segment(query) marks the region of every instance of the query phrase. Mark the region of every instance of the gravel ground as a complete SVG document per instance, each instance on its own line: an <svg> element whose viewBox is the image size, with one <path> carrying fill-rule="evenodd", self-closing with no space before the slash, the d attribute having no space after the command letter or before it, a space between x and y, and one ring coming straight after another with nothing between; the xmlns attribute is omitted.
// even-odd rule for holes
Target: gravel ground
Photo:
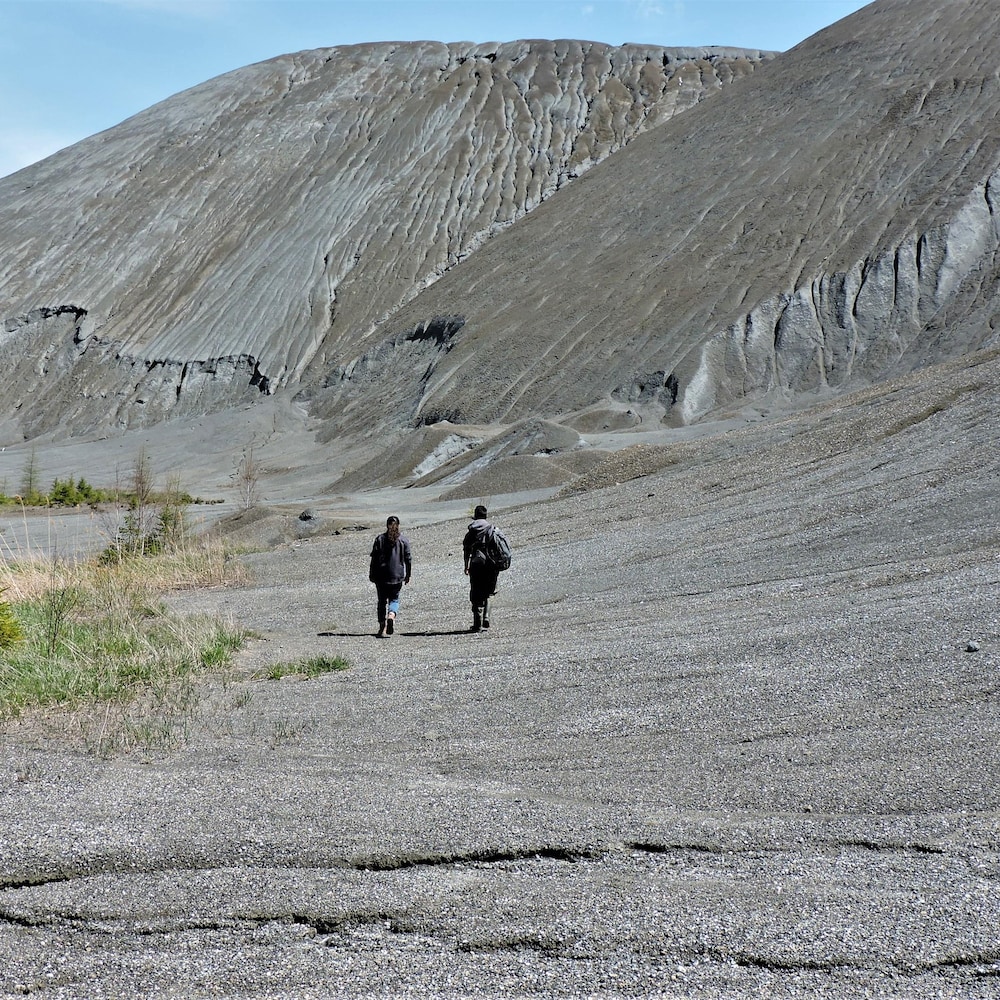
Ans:
<svg viewBox="0 0 1000 1000"><path fill-rule="evenodd" d="M409 519L416 564L395 637L374 639L374 593L365 578L371 531L307 536L246 557L257 581L246 589L177 595L176 608L221 613L258 631L231 676L206 683L178 747L104 759L78 747L60 719L26 720L3 734L0 833L0 995L77 998L578 997L805 997L994 998L1000 995L1000 606L998 362L984 358L940 370L932 386L915 378L712 439L622 452L567 496L495 511L516 548L487 632L470 635L460 548L464 519ZM314 679L254 680L261 666L321 653L345 656L351 668Z"/></svg>

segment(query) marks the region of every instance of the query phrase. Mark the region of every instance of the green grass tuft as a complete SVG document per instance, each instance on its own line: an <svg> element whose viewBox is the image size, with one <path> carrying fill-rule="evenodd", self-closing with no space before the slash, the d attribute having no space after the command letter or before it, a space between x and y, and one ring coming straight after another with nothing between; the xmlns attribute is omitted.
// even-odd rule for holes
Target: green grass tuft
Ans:
<svg viewBox="0 0 1000 1000"><path fill-rule="evenodd" d="M10 603L4 600L0 600L0 649L10 648L24 641L25 636L24 631ZM0 588L1 595L4 588Z"/></svg>
<svg viewBox="0 0 1000 1000"><path fill-rule="evenodd" d="M326 673L341 671L349 669L350 665L344 657L320 655L293 662L281 662L270 665L255 675L270 680L279 680L287 676L303 677L309 679L315 678Z"/></svg>

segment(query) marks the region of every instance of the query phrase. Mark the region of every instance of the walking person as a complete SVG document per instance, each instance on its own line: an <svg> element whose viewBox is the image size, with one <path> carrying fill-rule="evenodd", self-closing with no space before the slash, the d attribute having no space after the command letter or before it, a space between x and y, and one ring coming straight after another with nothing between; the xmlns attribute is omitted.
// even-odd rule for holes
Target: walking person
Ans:
<svg viewBox="0 0 1000 1000"><path fill-rule="evenodd" d="M374 540L370 562L369 580L376 585L378 602L377 609L379 629L377 634L380 638L393 634L395 621L400 609L400 595L402 587L410 582L412 566L410 542L401 534L399 517L389 516L386 522L386 530Z"/></svg>
<svg viewBox="0 0 1000 1000"><path fill-rule="evenodd" d="M488 509L483 505L477 505L474 511L474 520L469 524L463 543L465 573L470 579L470 602L472 607L473 621L470 631L477 632L481 629L490 627L488 599L495 594L499 574L506 566L497 563L491 557L491 540L498 536L506 547L506 540L488 519ZM509 548L506 565L509 566Z"/></svg>

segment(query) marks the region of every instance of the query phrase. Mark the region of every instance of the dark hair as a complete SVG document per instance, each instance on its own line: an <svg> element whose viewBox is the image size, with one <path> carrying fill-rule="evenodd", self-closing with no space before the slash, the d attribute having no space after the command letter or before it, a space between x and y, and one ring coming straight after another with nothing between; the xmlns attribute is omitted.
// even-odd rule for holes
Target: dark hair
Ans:
<svg viewBox="0 0 1000 1000"><path fill-rule="evenodd" d="M390 545L395 545L400 535L399 518L393 515L388 517L386 523L386 532L387 540Z"/></svg>
<svg viewBox="0 0 1000 1000"><path fill-rule="evenodd" d="M478 519L484 519L488 517L488 511L486 506L482 505L476 505L474 512L474 517Z"/></svg>

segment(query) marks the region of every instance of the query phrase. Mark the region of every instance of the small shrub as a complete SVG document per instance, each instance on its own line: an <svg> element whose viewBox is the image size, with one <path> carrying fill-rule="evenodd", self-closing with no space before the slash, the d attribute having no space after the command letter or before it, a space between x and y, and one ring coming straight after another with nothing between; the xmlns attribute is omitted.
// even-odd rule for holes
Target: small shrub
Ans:
<svg viewBox="0 0 1000 1000"><path fill-rule="evenodd" d="M259 464L255 458L252 443L244 451L241 457L236 464L235 476L243 509L249 510L256 506L259 500L259 485L260 469Z"/></svg>
<svg viewBox="0 0 1000 1000"><path fill-rule="evenodd" d="M25 504L32 506L43 504L44 500L39 491L39 466L36 451L33 447L30 454L26 460L22 474L21 484L19 494Z"/></svg>
<svg viewBox="0 0 1000 1000"><path fill-rule="evenodd" d="M194 500L189 493L182 491L176 479L169 481L165 491L156 492L149 461L144 450L139 452L129 476L126 491L118 493L118 501L128 507L119 524L112 531L111 543L100 556L102 564L117 564L136 557L155 556L180 546L186 536L185 509Z"/></svg>
<svg viewBox="0 0 1000 1000"><path fill-rule="evenodd" d="M82 477L75 481L72 476L65 480L55 479L49 491L47 498L49 504L61 506L79 506L85 504L93 505L114 500L114 495L112 491L93 487Z"/></svg>

